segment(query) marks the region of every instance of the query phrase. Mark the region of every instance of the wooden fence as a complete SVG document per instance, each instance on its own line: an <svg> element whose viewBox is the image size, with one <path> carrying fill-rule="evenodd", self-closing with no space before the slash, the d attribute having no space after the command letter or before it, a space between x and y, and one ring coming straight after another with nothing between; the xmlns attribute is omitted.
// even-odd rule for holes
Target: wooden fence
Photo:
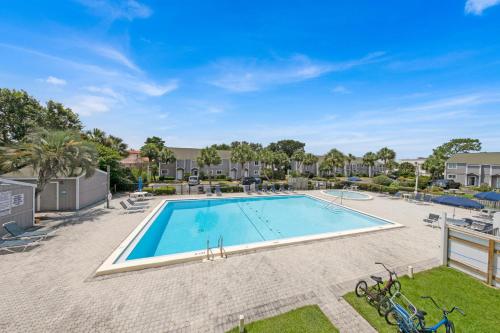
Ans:
<svg viewBox="0 0 500 333"><path fill-rule="evenodd" d="M442 264L458 269L482 281L491 286L500 287L500 237L495 236L475 231L458 226L448 225L445 222L442 231Z"/></svg>

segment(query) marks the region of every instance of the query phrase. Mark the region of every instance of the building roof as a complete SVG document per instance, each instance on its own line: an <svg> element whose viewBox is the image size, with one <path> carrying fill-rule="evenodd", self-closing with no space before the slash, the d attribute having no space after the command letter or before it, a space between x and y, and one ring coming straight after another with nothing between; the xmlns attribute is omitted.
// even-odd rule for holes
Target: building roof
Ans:
<svg viewBox="0 0 500 333"><path fill-rule="evenodd" d="M7 173L0 175L4 178L13 179L36 179L38 176L38 172L31 167L32 166L28 166L23 168ZM58 175L56 179L63 179L76 178L79 176L72 176ZM106 172L96 168L95 171L97 172L106 173ZM79 172L74 173L78 175Z"/></svg>
<svg viewBox="0 0 500 333"><path fill-rule="evenodd" d="M479 153L462 153L456 154L450 157L447 161L447 163L456 163L479 164L496 164L500 165L500 152L481 152Z"/></svg>
<svg viewBox="0 0 500 333"><path fill-rule="evenodd" d="M196 160L197 157L200 156L201 149L197 148L186 148L172 147L168 147L174 154L176 159L179 160L185 160L187 159ZM223 159L230 159L231 157L231 151L229 150L218 150L219 155Z"/></svg>
<svg viewBox="0 0 500 333"><path fill-rule="evenodd" d="M0 185L4 184L11 185L27 186L32 187L37 187L37 185L35 184L23 182L17 181L10 179L6 179L0 178Z"/></svg>

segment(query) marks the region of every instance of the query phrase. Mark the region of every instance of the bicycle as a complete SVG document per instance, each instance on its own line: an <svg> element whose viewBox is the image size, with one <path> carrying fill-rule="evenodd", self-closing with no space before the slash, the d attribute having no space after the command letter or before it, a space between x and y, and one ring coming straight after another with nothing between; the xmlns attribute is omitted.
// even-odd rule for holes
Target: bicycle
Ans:
<svg viewBox="0 0 500 333"><path fill-rule="evenodd" d="M426 327L425 320L426 312L421 310L417 310L412 304L409 308L412 313L408 313L401 305L397 303L391 298L392 307L386 314L385 318L388 323L393 325L397 325L400 332L407 333L436 333L438 329L444 325L447 333L455 333L454 323L448 319L448 315L456 311L465 316L465 313L460 308L455 306L449 311L446 309L439 306L431 296L420 296L424 299L430 299L437 308L443 312L443 317L439 322L432 326Z"/></svg>
<svg viewBox="0 0 500 333"><path fill-rule="evenodd" d="M365 297L370 305L376 306L379 313L382 317L389 309L387 306L387 294L393 295L401 290L401 285L398 279L396 272L389 270L383 263L377 262L375 264L383 266L385 270L389 273L389 278L384 286L382 277L371 275L371 279L377 283L369 289L367 283L364 279L357 282L355 289L355 293L357 297Z"/></svg>

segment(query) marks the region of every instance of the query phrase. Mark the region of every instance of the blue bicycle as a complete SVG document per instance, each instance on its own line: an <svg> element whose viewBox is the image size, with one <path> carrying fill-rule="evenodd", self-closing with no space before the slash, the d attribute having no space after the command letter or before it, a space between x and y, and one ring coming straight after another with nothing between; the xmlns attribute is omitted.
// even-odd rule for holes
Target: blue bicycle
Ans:
<svg viewBox="0 0 500 333"><path fill-rule="evenodd" d="M426 327L425 321L426 311L417 310L410 302L409 312L402 306L396 302L392 302L393 306L386 314L385 318L388 323L399 326L398 327L399 332L406 333L435 333L440 327L444 326L446 330L446 333L455 333L454 323L448 319L448 315L456 310L462 315L466 314L459 308L455 306L449 311L446 309L439 306L431 296L422 296L423 299L429 299L437 308L443 312L443 318L436 324L432 326Z"/></svg>

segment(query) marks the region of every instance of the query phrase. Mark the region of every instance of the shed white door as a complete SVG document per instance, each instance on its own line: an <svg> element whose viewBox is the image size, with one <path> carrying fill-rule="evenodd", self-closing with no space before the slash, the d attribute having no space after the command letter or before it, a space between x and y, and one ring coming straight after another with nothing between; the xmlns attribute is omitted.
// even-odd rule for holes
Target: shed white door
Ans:
<svg viewBox="0 0 500 333"><path fill-rule="evenodd" d="M183 170L181 169L177 169L177 171L176 176L177 180L182 180L183 178Z"/></svg>

